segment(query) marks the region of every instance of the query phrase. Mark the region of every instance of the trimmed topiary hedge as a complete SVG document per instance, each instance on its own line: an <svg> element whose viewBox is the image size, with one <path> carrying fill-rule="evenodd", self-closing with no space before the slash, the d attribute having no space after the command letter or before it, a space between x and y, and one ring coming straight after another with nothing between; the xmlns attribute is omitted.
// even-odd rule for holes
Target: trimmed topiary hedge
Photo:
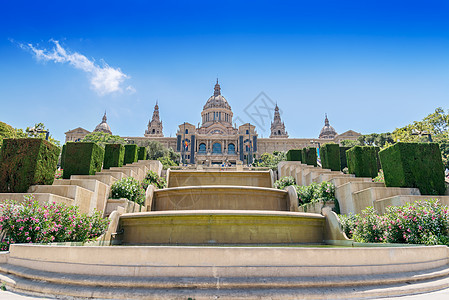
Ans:
<svg viewBox="0 0 449 300"><path fill-rule="evenodd" d="M340 158L341 170L342 170L347 167L347 162L346 151L352 148L350 147L340 147Z"/></svg>
<svg viewBox="0 0 449 300"><path fill-rule="evenodd" d="M104 161L103 165L103 169L108 169L111 167L122 167L124 163L125 149L124 145L120 144L106 144L105 147Z"/></svg>
<svg viewBox="0 0 449 300"><path fill-rule="evenodd" d="M138 160L146 160L147 156L147 154L146 147L139 147L138 152Z"/></svg>
<svg viewBox="0 0 449 300"><path fill-rule="evenodd" d="M317 166L317 153L316 148L312 147L308 147L303 149L303 158L302 162L305 164L310 165Z"/></svg>
<svg viewBox="0 0 449 300"><path fill-rule="evenodd" d="M65 151L66 149L66 145L65 143L62 147L61 153L61 157L60 164L61 168L64 169Z"/></svg>
<svg viewBox="0 0 449 300"><path fill-rule="evenodd" d="M71 175L93 175L97 172L101 171L102 166L104 158L104 149L96 144L92 142L71 142L66 144L66 145L63 174L63 179L69 179Z"/></svg>
<svg viewBox="0 0 449 300"><path fill-rule="evenodd" d="M444 172L441 154L439 147L437 143L405 143L399 142L379 152L385 181L386 186L393 187L410 187L419 188L422 195L442 195L445 193Z"/></svg>
<svg viewBox="0 0 449 300"><path fill-rule="evenodd" d="M23 193L27 192L30 186L40 184L47 185L51 185L54 180L60 149L56 146L42 139L32 138L26 139L4 139L1 153L0 164L0 192L6 192Z"/></svg>
<svg viewBox="0 0 449 300"><path fill-rule="evenodd" d="M320 148L320 152L322 168L326 169L330 169L333 171L340 171L341 169L340 156L340 152L339 145L337 144L333 144L329 143L324 145Z"/></svg>
<svg viewBox="0 0 449 300"><path fill-rule="evenodd" d="M378 176L377 160L376 147L368 146L356 146L346 151L346 155L349 173L353 174L357 177L369 177L374 178Z"/></svg>
<svg viewBox="0 0 449 300"><path fill-rule="evenodd" d="M138 161L138 146L134 144L130 144L132 145L125 145L125 151L124 164L130 164Z"/></svg>
<svg viewBox="0 0 449 300"><path fill-rule="evenodd" d="M302 154L300 149L290 149L292 150L288 150L287 155L287 161L302 161Z"/></svg>

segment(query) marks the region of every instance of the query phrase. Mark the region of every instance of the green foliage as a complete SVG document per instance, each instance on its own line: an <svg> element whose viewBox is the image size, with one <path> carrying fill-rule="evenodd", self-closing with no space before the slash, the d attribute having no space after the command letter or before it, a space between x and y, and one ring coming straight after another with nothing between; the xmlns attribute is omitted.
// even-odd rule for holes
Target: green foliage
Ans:
<svg viewBox="0 0 449 300"><path fill-rule="evenodd" d="M283 189L288 186L295 185L296 185L296 182L294 177L290 176L285 176L287 177L283 177L275 182L274 184L274 188L279 189Z"/></svg>
<svg viewBox="0 0 449 300"><path fill-rule="evenodd" d="M0 123L0 148L2 147L3 139L7 139L14 138L16 137L16 133L13 127L5 123L1 122Z"/></svg>
<svg viewBox="0 0 449 300"><path fill-rule="evenodd" d="M39 184L50 185L53 183L59 155L59 148L56 146L42 139L30 138L28 139L5 139L0 156L0 192L7 192L22 193L27 192L30 186Z"/></svg>
<svg viewBox="0 0 449 300"><path fill-rule="evenodd" d="M301 150L299 149L290 149L292 150L288 150L287 155L286 154L287 161L301 161L302 157Z"/></svg>
<svg viewBox="0 0 449 300"><path fill-rule="evenodd" d="M134 144L130 144L132 145L125 145L125 151L124 160L124 164L131 164L138 161L138 146Z"/></svg>
<svg viewBox="0 0 449 300"><path fill-rule="evenodd" d="M121 144L106 144L105 147L104 162L103 167L104 169L108 169L112 167L122 167L124 163L125 150L125 146Z"/></svg>
<svg viewBox="0 0 449 300"><path fill-rule="evenodd" d="M85 242L93 240L101 235L107 228L109 221L107 218L102 218L102 214L95 212L90 216L86 214L80 214L78 206L68 206L64 204L40 204L35 200L33 196L29 196L21 203L9 200L0 205L0 209L3 213L0 217L0 229L7 235L1 242L1 251L7 251L10 244L19 243L39 243L62 242Z"/></svg>
<svg viewBox="0 0 449 300"><path fill-rule="evenodd" d="M65 155L66 147L65 143L62 147L60 159L60 165L62 169L64 169Z"/></svg>
<svg viewBox="0 0 449 300"><path fill-rule="evenodd" d="M277 169L279 162L284 161L287 159L286 154L286 152L278 152L276 151L272 153L274 154L266 153L262 154L259 160L256 160L253 165L256 167L267 167L273 170L273 171L277 170Z"/></svg>
<svg viewBox="0 0 449 300"><path fill-rule="evenodd" d="M324 181L319 184L314 182L308 186L296 186L296 189L298 197L299 205L303 205L309 203L313 203L321 201L325 202L332 201L337 202L335 195L335 188L333 184L329 182Z"/></svg>
<svg viewBox="0 0 449 300"><path fill-rule="evenodd" d="M382 169L380 169L377 177L373 178L373 182L378 182L385 183L384 174Z"/></svg>
<svg viewBox="0 0 449 300"><path fill-rule="evenodd" d="M385 215L378 215L372 206L362 211L360 215L339 216L343 229L349 238L353 237L356 242L379 242L420 244L431 245L449 245L449 212L448 207L440 204L438 200L428 200L424 201L418 201L412 204L407 204L403 206L387 206Z"/></svg>
<svg viewBox="0 0 449 300"><path fill-rule="evenodd" d="M156 160L161 157L168 156L168 149L163 146L162 143L161 143L157 141L149 141L146 146L148 154L147 153L147 158L150 160Z"/></svg>
<svg viewBox="0 0 449 300"><path fill-rule="evenodd" d="M111 190L112 198L115 199L125 198L131 201L133 201L140 205L143 205L145 201L145 191L139 181L131 177L128 177L117 181L111 186Z"/></svg>
<svg viewBox="0 0 449 300"><path fill-rule="evenodd" d="M340 152L340 158L341 170L345 170L343 169L347 168L347 162L346 151L350 149L352 147L341 147L339 148Z"/></svg>
<svg viewBox="0 0 449 300"><path fill-rule="evenodd" d="M316 148L312 147L308 147L303 149L302 158L302 163L309 165L317 166L317 153Z"/></svg>
<svg viewBox="0 0 449 300"><path fill-rule="evenodd" d="M93 132L88 134L83 138L82 142L92 142L104 148L106 144L126 144L125 140L119 136L115 135L112 135L108 133L102 132Z"/></svg>
<svg viewBox="0 0 449 300"><path fill-rule="evenodd" d="M65 179L69 179L71 175L95 175L95 173L101 171L102 166L104 159L104 149L92 142L67 142L66 146L64 163L63 178Z"/></svg>
<svg viewBox="0 0 449 300"><path fill-rule="evenodd" d="M341 169L340 154L340 149L338 144L333 144L329 143L324 145L320 148L320 154L321 158L322 168L326 169L330 169L333 171L340 171Z"/></svg>
<svg viewBox="0 0 449 300"><path fill-rule="evenodd" d="M346 151L347 162L348 166L348 172L351 174L355 174L356 177L369 177L373 178L377 176L378 172L377 158L376 147L366 146L356 146Z"/></svg>
<svg viewBox="0 0 449 300"><path fill-rule="evenodd" d="M385 184L389 187L404 187L419 188L422 195L442 195L445 193L444 172L442 165L441 153L437 143L406 143L400 142L383 150L379 153L385 178Z"/></svg>
<svg viewBox="0 0 449 300"><path fill-rule="evenodd" d="M138 152L138 160L146 160L147 156L147 152L146 147L139 147Z"/></svg>
<svg viewBox="0 0 449 300"><path fill-rule="evenodd" d="M388 133L375 133L364 135L359 136L357 140L356 141L352 140L345 140L341 141L341 145L345 147L362 146L377 146L382 148L386 146L387 144L391 144L394 143L393 135L391 133L387 132Z"/></svg>
<svg viewBox="0 0 449 300"><path fill-rule="evenodd" d="M142 183L142 186L145 191L149 185L152 185L159 189L161 189L165 188L167 184L165 179L161 177L155 172L150 170L147 174L145 178Z"/></svg>
<svg viewBox="0 0 449 300"><path fill-rule="evenodd" d="M157 159L157 160L161 162L163 166L163 169L167 169L171 167L172 166L176 166L179 164L175 162L168 157L164 156Z"/></svg>

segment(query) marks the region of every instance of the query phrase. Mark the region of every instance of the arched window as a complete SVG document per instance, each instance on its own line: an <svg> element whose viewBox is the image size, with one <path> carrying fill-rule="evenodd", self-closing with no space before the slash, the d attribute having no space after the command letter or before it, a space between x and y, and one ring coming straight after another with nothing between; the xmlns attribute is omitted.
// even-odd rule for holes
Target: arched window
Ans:
<svg viewBox="0 0 449 300"><path fill-rule="evenodd" d="M228 145L228 153L231 154L235 154L235 145L231 143L231 144Z"/></svg>
<svg viewBox="0 0 449 300"><path fill-rule="evenodd" d="M199 146L198 154L199 153L206 153L206 145L203 143L202 142Z"/></svg>
<svg viewBox="0 0 449 300"><path fill-rule="evenodd" d="M219 143L214 143L212 149L212 153L214 153L221 154L222 152L221 144Z"/></svg>

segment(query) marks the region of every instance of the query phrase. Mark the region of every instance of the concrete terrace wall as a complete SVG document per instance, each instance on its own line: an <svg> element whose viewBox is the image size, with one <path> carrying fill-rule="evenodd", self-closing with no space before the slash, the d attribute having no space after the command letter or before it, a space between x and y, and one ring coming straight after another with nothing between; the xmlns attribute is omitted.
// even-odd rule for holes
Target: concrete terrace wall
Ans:
<svg viewBox="0 0 449 300"><path fill-rule="evenodd" d="M270 171L194 171L170 170L168 173L168 187L196 186L215 185L251 186L256 187L263 187L272 188L272 180Z"/></svg>

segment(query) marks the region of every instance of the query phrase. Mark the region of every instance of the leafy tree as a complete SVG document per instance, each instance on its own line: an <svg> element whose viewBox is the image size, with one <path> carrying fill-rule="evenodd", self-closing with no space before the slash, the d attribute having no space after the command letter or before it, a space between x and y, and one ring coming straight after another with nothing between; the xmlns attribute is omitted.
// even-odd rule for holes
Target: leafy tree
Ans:
<svg viewBox="0 0 449 300"><path fill-rule="evenodd" d="M9 137L13 138L35 138L46 139L46 132L41 132L44 131L48 131L43 123L37 123L32 127L27 127L25 131L23 129L19 128L13 128L11 127L14 133ZM59 147L60 147L60 142L52 137L53 136L49 135L48 141ZM1 130L0 128L0 141L1 139Z"/></svg>
<svg viewBox="0 0 449 300"><path fill-rule="evenodd" d="M126 144L126 142L124 139L117 135L113 135L103 132L93 132L88 134L83 138L82 142L93 142L100 146L104 148L106 144Z"/></svg>
<svg viewBox="0 0 449 300"><path fill-rule="evenodd" d="M8 138L14 138L16 137L16 133L14 129L14 128L7 124L2 122L0 122L0 147L2 146L3 140L3 139Z"/></svg>
<svg viewBox="0 0 449 300"><path fill-rule="evenodd" d="M253 165L257 167L267 167L272 169L273 170L277 170L278 163L281 161L285 161L286 159L286 152L280 152L276 151L272 153L274 154L268 153L266 153L262 154L260 159L255 161Z"/></svg>
<svg viewBox="0 0 449 300"><path fill-rule="evenodd" d="M147 154L147 159L152 160L156 160L161 157L167 156L168 154L168 149L163 146L163 144L157 141L149 141L146 146L148 155Z"/></svg>
<svg viewBox="0 0 449 300"><path fill-rule="evenodd" d="M167 169L172 166L177 166L178 164L172 160L167 156L162 156L164 157L160 157L156 160L159 160L162 164L164 169Z"/></svg>
<svg viewBox="0 0 449 300"><path fill-rule="evenodd" d="M364 135L359 136L357 140L356 141L352 140L345 140L341 141L341 145L345 147L362 146L377 146L382 148L383 147L388 144L394 143L394 141L393 137L391 133L387 132L388 133L375 133Z"/></svg>

